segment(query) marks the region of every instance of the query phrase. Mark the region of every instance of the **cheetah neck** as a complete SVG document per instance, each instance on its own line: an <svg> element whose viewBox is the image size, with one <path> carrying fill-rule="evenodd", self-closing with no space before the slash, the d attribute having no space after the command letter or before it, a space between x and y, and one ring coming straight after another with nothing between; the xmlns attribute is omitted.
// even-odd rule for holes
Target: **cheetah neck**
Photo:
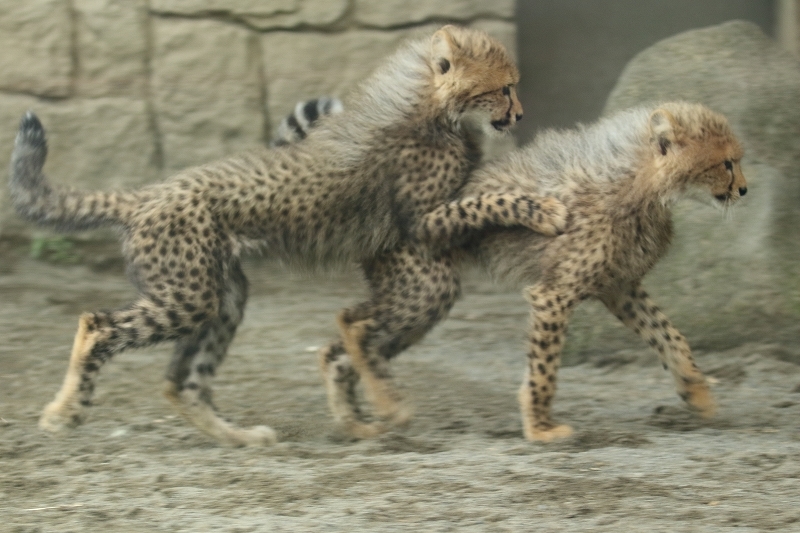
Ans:
<svg viewBox="0 0 800 533"><path fill-rule="evenodd" d="M634 175L630 182L620 184L610 210L614 227L623 242L619 247L625 257L624 261L630 271L636 271L642 275L651 268L666 251L671 241L673 232L672 219L672 208L675 197L670 177L651 160L646 160Z"/></svg>

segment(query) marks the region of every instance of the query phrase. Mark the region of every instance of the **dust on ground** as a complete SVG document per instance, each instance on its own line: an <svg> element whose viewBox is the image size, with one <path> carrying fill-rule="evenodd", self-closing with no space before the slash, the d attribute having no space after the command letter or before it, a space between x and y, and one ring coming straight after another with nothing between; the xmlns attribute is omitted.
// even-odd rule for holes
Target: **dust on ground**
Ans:
<svg viewBox="0 0 800 533"><path fill-rule="evenodd" d="M0 248L0 501L0 532L292 531L646 531L651 532L800 531L800 375L796 364L800 343L775 344L764 338L724 352L698 354L698 363L714 380L720 415L704 422L687 411L674 393L671 380L644 345L605 353L601 346L585 364L562 369L555 409L557 420L574 425L576 436L557 444L529 444L522 439L515 396L522 376L527 307L517 291L500 289L478 275L465 280L465 295L444 324L394 363L397 380L417 413L410 428L367 441L352 441L338 431L329 419L314 350L335 335L334 313L365 293L356 273L294 277L272 263L252 262L245 267L251 281L251 296L243 324L216 381L215 398L222 413L241 425L270 424L283 441L272 448L222 448L177 417L159 391L170 352L168 346L120 354L102 369L94 406L85 425L54 438L36 428L38 414L60 386L79 312L124 304L133 294L115 253L93 249L80 265L66 266L31 260L12 242Z"/></svg>

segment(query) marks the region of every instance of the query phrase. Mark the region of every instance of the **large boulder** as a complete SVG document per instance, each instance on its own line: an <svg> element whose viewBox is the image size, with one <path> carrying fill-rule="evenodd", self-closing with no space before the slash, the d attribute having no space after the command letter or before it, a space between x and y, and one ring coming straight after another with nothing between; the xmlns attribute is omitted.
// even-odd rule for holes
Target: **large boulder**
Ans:
<svg viewBox="0 0 800 533"><path fill-rule="evenodd" d="M726 115L745 146L744 170L750 190L739 206L728 216L692 201L681 202L676 210L676 236L672 250L645 281L652 294L697 349L718 348L755 340L762 341L784 336L797 338L800 320L800 63L752 23L734 21L703 29L689 31L664 40L639 53L626 67L606 103L605 114L640 104L677 99L700 102ZM618 335L595 307L583 310L573 329L572 356L601 348Z"/></svg>

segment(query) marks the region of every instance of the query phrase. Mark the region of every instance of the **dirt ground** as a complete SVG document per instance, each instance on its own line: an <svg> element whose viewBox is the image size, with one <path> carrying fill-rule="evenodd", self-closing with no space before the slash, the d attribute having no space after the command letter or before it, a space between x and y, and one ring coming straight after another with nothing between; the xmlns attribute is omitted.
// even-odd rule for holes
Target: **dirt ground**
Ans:
<svg viewBox="0 0 800 533"><path fill-rule="evenodd" d="M216 400L223 414L242 425L268 423L279 433L281 444L261 449L223 449L178 418L160 392L169 354L169 346L121 354L102 370L95 402L86 425L54 437L36 428L38 414L60 385L79 312L122 304L133 293L114 254L92 251L84 264L67 266L32 260L17 245L4 244L0 256L0 532L293 531L645 531L649 532L800 531L800 375L796 364L800 343L772 344L766 339L722 352L698 354L698 363L714 380L721 413L710 422L700 421L683 407L655 356L631 337L633 349L598 351L587 363L562 369L555 410L558 420L574 425L576 436L553 445L529 444L522 439L515 397L524 366L525 303L516 291L500 289L477 274L465 280L465 296L443 325L395 362L396 377L416 411L411 427L369 441L353 442L337 431L329 418L314 351L335 334L334 313L364 293L356 274L337 274L325 277L291 275L269 262L248 263L251 291L246 318L215 384Z"/></svg>

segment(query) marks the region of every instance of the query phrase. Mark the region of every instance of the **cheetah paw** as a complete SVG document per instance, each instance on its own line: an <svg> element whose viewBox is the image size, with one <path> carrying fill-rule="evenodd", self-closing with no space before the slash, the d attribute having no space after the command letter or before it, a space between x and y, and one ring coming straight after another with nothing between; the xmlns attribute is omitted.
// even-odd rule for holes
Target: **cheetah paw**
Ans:
<svg viewBox="0 0 800 533"><path fill-rule="evenodd" d="M388 427L379 422L366 423L354 420L350 420L343 422L343 428L348 434L357 439L367 439L376 437L388 431Z"/></svg>
<svg viewBox="0 0 800 533"><path fill-rule="evenodd" d="M413 415L413 410L405 405L398 405L394 411L387 417L387 421L396 427L406 428L409 424Z"/></svg>
<svg viewBox="0 0 800 533"><path fill-rule="evenodd" d="M691 409L698 413L702 418L712 418L716 413L716 404L705 382L700 383L686 384L684 391L679 394Z"/></svg>
<svg viewBox="0 0 800 533"><path fill-rule="evenodd" d="M67 409L61 404L54 401L47 405L43 411L38 424L41 429L54 433L60 432L65 429L77 427L78 425L82 424L85 418L85 414L78 408Z"/></svg>
<svg viewBox="0 0 800 533"><path fill-rule="evenodd" d="M562 234L565 230L567 225L568 213L566 206L560 201L553 197L544 197L539 200L539 209L530 220L529 228L546 236L554 236Z"/></svg>
<svg viewBox="0 0 800 533"><path fill-rule="evenodd" d="M249 446L263 446L275 444L278 441L277 434L272 428L262 425L255 426L245 431L247 443L244 445Z"/></svg>
<svg viewBox="0 0 800 533"><path fill-rule="evenodd" d="M526 426L524 429L525 438L530 441L540 442L544 442L546 443L555 440L570 437L573 433L573 429L567 425L561 425L555 426L549 429L542 429L530 428Z"/></svg>
<svg viewBox="0 0 800 533"><path fill-rule="evenodd" d="M245 429L239 429L231 430L221 438L221 443L235 447L256 447L272 445L278 441L276 432L271 427L260 425Z"/></svg>

